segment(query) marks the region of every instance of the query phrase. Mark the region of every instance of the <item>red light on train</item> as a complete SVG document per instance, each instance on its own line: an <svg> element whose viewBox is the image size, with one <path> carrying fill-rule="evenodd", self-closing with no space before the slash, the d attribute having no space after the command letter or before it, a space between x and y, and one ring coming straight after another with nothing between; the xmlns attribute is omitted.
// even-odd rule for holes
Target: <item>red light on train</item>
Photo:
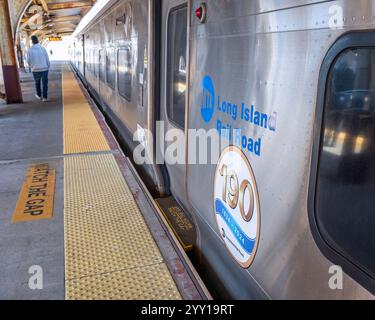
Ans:
<svg viewBox="0 0 375 320"><path fill-rule="evenodd" d="M204 23L206 18L206 7L205 3L201 3L199 7L195 10L195 14L197 18L198 18L201 23Z"/></svg>
<svg viewBox="0 0 375 320"><path fill-rule="evenodd" d="M201 19L203 12L202 8L201 6L197 8L195 12L196 13L196 17L199 19Z"/></svg>

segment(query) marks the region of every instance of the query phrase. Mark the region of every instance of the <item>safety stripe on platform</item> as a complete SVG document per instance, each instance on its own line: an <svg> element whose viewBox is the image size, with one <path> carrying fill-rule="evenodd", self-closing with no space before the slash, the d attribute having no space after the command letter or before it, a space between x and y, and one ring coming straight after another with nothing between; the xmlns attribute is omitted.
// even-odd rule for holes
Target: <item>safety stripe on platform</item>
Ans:
<svg viewBox="0 0 375 320"><path fill-rule="evenodd" d="M165 264L158 248L137 206L129 188L112 154L100 154L96 155L82 155L64 158L64 214L66 299L181 299L180 294Z"/></svg>
<svg viewBox="0 0 375 320"><path fill-rule="evenodd" d="M64 128L64 154L87 153L87 152L106 151L111 150L104 135L74 75L66 65L63 70L63 79L62 83L63 93L63 106Z"/></svg>

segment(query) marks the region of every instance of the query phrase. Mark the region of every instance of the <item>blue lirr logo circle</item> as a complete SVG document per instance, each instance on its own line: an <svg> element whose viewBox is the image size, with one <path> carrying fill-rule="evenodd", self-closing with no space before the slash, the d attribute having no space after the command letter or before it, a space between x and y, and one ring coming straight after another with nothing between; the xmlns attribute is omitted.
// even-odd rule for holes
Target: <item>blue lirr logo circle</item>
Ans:
<svg viewBox="0 0 375 320"><path fill-rule="evenodd" d="M210 76L205 76L202 83L203 94L202 97L201 114L203 119L206 123L210 122L212 118L214 113L215 97L215 93L213 84L212 80Z"/></svg>

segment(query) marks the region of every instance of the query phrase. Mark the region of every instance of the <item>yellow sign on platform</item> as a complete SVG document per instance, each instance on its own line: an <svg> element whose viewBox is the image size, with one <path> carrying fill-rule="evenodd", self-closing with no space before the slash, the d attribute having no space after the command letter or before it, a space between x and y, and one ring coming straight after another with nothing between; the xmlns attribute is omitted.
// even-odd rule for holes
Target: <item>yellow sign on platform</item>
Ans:
<svg viewBox="0 0 375 320"><path fill-rule="evenodd" d="M48 37L49 41L62 41L62 37L49 37L49 39Z"/></svg>
<svg viewBox="0 0 375 320"><path fill-rule="evenodd" d="M53 209L55 185L55 170L50 168L48 164L39 164L31 166L28 170L26 178L21 189L15 210L13 214L12 221L14 223L25 221L29 221L52 218L53 213Z"/></svg>

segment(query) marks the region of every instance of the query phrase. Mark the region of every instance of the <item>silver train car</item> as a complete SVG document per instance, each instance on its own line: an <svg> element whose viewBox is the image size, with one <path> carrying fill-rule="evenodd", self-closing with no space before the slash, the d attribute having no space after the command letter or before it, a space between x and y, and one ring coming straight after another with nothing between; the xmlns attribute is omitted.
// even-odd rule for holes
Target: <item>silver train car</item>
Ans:
<svg viewBox="0 0 375 320"><path fill-rule="evenodd" d="M143 137L148 145L153 145L154 153L170 146L173 142L158 143L156 121L163 121L166 130L174 129L186 138L178 143L186 152L185 157L197 149L189 148L188 129L214 130L229 143L221 149L217 163L149 163L137 167L156 199L173 198L183 210L193 225L194 249L193 258L216 297L239 299L372 299L375 289L375 0L345 0L331 1L309 0L207 0L203 2L195 0L124 0L110 1L90 12L76 30L70 54L71 63L112 124L130 155L140 144L132 139L135 131L154 133Z"/></svg>

